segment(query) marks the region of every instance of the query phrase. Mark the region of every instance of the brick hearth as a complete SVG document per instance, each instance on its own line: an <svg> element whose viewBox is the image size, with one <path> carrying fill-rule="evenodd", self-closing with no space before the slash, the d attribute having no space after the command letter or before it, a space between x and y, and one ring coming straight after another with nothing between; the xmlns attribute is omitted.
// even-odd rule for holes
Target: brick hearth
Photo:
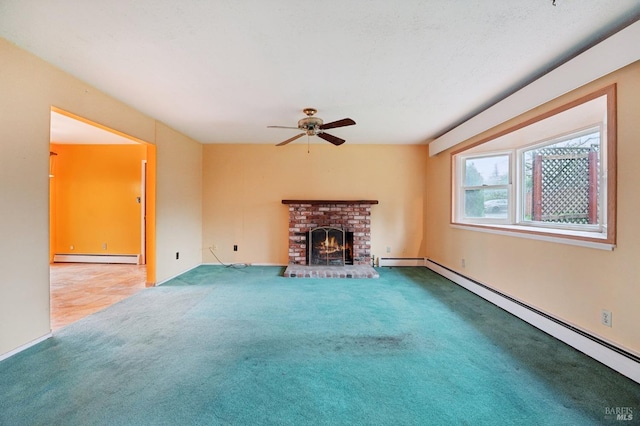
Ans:
<svg viewBox="0 0 640 426"><path fill-rule="evenodd" d="M307 235L310 229L318 227L337 227L353 233L353 253L354 265L370 265L370 223L371 205L379 204L377 200L282 200L282 203L289 206L289 264L306 265Z"/></svg>
<svg viewBox="0 0 640 426"><path fill-rule="evenodd" d="M338 266L296 265L290 264L287 267L283 275L284 277L293 278L379 278L379 274L371 265L354 265Z"/></svg>

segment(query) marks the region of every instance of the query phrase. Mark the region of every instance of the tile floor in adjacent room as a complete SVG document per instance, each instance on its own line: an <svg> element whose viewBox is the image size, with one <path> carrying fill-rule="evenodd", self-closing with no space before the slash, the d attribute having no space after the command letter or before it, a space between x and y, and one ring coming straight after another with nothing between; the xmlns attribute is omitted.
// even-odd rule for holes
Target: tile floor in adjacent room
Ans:
<svg viewBox="0 0 640 426"><path fill-rule="evenodd" d="M146 265L106 264L63 263L50 264L51 318L51 329L55 331L78 320L101 310L138 292L146 287Z"/></svg>

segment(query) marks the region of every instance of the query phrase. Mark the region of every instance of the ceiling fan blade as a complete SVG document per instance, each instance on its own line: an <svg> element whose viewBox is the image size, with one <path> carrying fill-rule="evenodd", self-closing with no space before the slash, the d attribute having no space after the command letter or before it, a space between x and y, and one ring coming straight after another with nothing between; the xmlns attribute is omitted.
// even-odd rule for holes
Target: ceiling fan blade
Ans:
<svg viewBox="0 0 640 426"><path fill-rule="evenodd" d="M300 128L296 127L280 126L267 126L267 128L273 128L290 129L298 129Z"/></svg>
<svg viewBox="0 0 640 426"><path fill-rule="evenodd" d="M321 125L319 128L324 130L334 128L348 126L357 124L355 122L355 121L349 118L344 118L346 119L339 120Z"/></svg>
<svg viewBox="0 0 640 426"><path fill-rule="evenodd" d="M326 133L318 133L317 136L337 146L342 145L345 141L345 140Z"/></svg>
<svg viewBox="0 0 640 426"><path fill-rule="evenodd" d="M301 133L297 135L282 142L277 144L276 146L282 146L287 144L305 135L307 133Z"/></svg>

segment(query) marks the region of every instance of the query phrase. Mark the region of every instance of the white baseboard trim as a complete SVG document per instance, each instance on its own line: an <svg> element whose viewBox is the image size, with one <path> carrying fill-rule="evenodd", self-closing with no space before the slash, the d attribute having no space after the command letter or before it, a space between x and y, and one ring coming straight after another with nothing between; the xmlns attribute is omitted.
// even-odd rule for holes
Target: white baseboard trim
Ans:
<svg viewBox="0 0 640 426"><path fill-rule="evenodd" d="M20 352L21 352L43 341L52 337L54 335L50 332L42 336L15 349L6 353L0 355L0 362L13 356Z"/></svg>
<svg viewBox="0 0 640 426"><path fill-rule="evenodd" d="M398 258L382 257L378 257L379 263L378 261L380 267L399 266L425 266L425 258Z"/></svg>
<svg viewBox="0 0 640 426"><path fill-rule="evenodd" d="M54 263L96 263L119 264L141 264L141 255L137 254L115 254L111 255L93 254L54 254Z"/></svg>
<svg viewBox="0 0 640 426"><path fill-rule="evenodd" d="M503 309L537 328L593 358L636 382L640 383L640 357L588 333L525 304L488 287L465 277L426 258L426 267Z"/></svg>
<svg viewBox="0 0 640 426"><path fill-rule="evenodd" d="M202 265L201 263L200 263L183 271L163 280L156 282L154 286L159 286L169 281L198 267Z"/></svg>

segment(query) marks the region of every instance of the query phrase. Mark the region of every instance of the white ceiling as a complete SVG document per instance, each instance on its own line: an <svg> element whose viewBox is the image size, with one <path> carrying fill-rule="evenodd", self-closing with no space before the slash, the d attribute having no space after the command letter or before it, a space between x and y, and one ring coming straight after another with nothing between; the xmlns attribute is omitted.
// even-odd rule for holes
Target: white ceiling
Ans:
<svg viewBox="0 0 640 426"><path fill-rule="evenodd" d="M295 126L305 107L314 107L326 122L351 117L358 125L329 131L352 143L417 144L432 140L613 32L640 18L639 0L555 0L512 0L407 0L396 2L376 0L326 1L322 2L222 0L214 1L176 0L50 0L46 1L0 0L0 35L110 95L204 143L276 143L296 134L295 130L265 128L269 125Z"/></svg>

